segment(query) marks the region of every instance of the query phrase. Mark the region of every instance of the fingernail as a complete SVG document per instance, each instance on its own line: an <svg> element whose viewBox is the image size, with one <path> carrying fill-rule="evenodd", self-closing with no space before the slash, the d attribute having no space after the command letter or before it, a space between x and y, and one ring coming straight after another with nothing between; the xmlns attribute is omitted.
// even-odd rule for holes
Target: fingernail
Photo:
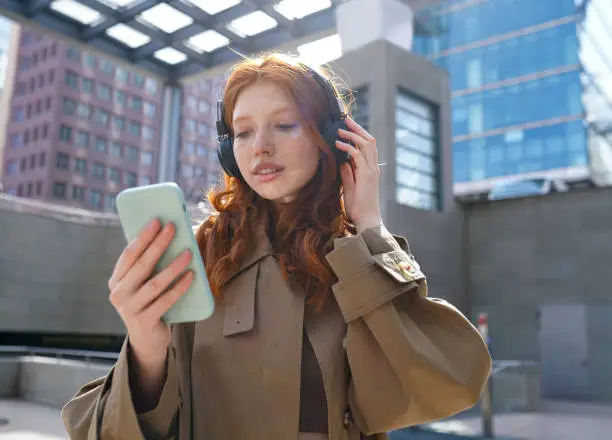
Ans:
<svg viewBox="0 0 612 440"><path fill-rule="evenodd" d="M147 226L149 230L156 230L159 225L159 220L156 218L155 218L149 222L148 226Z"/></svg>
<svg viewBox="0 0 612 440"><path fill-rule="evenodd" d="M183 257L187 257L187 256L191 257L192 254L190 249L185 249L187 250L183 251Z"/></svg>

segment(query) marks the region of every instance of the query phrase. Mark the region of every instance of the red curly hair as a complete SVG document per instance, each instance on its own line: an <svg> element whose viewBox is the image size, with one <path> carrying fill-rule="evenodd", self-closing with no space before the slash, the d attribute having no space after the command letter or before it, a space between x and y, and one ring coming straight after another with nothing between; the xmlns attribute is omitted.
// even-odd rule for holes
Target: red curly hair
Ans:
<svg viewBox="0 0 612 440"><path fill-rule="evenodd" d="M322 307L336 278L325 258L326 254L333 249L333 239L356 232L345 211L342 199L342 184L333 154L318 130L319 123L329 115L328 100L322 87L298 59L277 54L268 54L260 58L245 60L234 66L227 81L223 96L227 126L231 128L235 103L242 90L259 81L272 81L287 91L294 101L307 128L307 132L317 143L323 154L314 177L299 193L293 202L277 207L257 194L244 181L225 175L223 187L209 190L208 199L216 212L211 215L199 226L196 236L213 292L217 300L221 300L224 286L235 269L252 249L253 225L265 221L266 232L285 279L293 286L303 291L310 302Z"/></svg>

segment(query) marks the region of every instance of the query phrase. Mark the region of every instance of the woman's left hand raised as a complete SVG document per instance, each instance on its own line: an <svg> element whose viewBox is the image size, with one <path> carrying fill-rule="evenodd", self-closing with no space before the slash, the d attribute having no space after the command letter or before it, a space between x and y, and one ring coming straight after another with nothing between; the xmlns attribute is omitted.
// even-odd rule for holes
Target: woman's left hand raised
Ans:
<svg viewBox="0 0 612 440"><path fill-rule="evenodd" d="M382 224L379 189L380 185L380 167L378 163L378 152L375 138L352 119L347 117L346 121L349 131L340 129L338 133L340 139L336 141L337 148L349 154L350 160L340 166L340 174L344 189L343 197L346 211L359 233L365 229ZM352 142L353 146L343 140Z"/></svg>

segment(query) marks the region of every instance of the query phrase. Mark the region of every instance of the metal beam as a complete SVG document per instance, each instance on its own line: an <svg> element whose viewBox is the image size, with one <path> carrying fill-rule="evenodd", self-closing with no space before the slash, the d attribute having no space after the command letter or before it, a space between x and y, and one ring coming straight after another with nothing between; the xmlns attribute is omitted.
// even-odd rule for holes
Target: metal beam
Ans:
<svg viewBox="0 0 612 440"><path fill-rule="evenodd" d="M113 8L99 0L74 0L102 14L103 18L91 27L51 9L52 0L0 0L0 13L26 26L49 32L53 35L73 41L76 45L89 46L101 53L132 64L141 69L176 83L186 76L194 75L214 66L231 62L239 58L238 53L249 54L271 49L310 35L316 35L335 27L334 9L341 0L332 0L332 7L301 19L288 20L272 7L279 0L246 0L217 14L211 15L190 3L177 0L142 0L132 6ZM194 19L192 24L169 34L137 19L138 14L164 2ZM278 25L274 28L251 37L243 37L235 34L226 27L230 21L260 9L275 19ZM148 36L152 40L143 46L133 49L107 35L106 30L119 23L123 23ZM208 30L213 30L231 40L229 45L217 49L210 53L203 53L188 44L185 40ZM171 47L183 52L188 59L176 65L169 65L154 56L155 52L166 47Z"/></svg>
<svg viewBox="0 0 612 440"><path fill-rule="evenodd" d="M83 38L86 40L90 40L103 34L106 30L119 23L126 23L132 21L136 16L149 9L159 4L159 0L145 0L131 7L119 9L118 11L112 10L109 17L104 21L94 26L85 29L83 33ZM92 0L85 0L89 2ZM95 2L99 5L101 3ZM103 12L97 9L97 10L102 13ZM105 5L104 8L108 8Z"/></svg>
<svg viewBox="0 0 612 440"><path fill-rule="evenodd" d="M32 17L42 10L50 6L52 0L31 0L27 3L26 7L25 2L24 1L24 6L26 9L25 15Z"/></svg>

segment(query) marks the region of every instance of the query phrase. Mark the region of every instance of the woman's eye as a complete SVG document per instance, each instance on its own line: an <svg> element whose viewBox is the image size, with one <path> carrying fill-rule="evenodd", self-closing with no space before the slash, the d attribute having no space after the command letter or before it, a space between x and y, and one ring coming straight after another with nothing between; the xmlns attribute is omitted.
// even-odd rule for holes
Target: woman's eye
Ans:
<svg viewBox="0 0 612 440"><path fill-rule="evenodd" d="M290 124L278 124L277 127L281 130L285 131L289 131L297 127L297 123L294 123Z"/></svg>
<svg viewBox="0 0 612 440"><path fill-rule="evenodd" d="M239 133L235 134L235 138L241 138L245 137L248 133L248 131L243 131L241 132L237 132Z"/></svg>

